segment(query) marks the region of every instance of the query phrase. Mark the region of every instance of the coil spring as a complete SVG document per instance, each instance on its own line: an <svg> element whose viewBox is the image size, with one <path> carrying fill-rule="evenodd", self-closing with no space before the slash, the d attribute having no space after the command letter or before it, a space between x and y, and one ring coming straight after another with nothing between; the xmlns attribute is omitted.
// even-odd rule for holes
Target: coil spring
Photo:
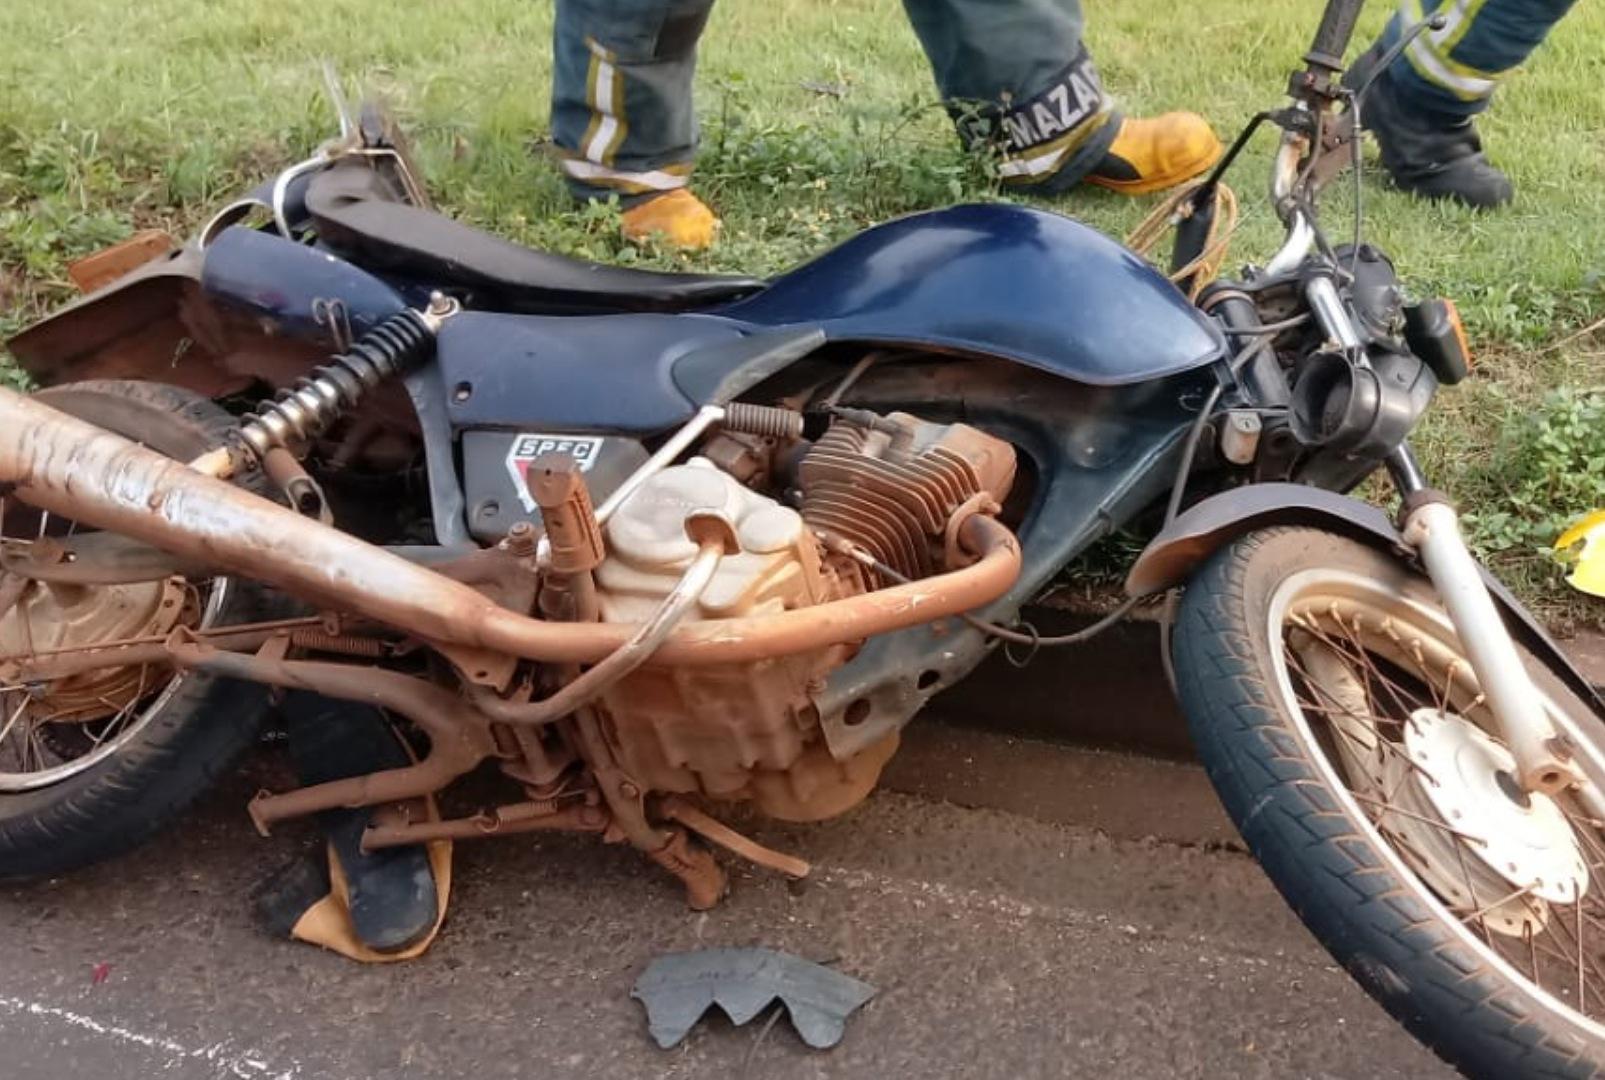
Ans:
<svg viewBox="0 0 1605 1080"><path fill-rule="evenodd" d="M280 393L275 399L244 418L237 436L260 458L277 446L294 451L322 433L345 411L357 405L363 396L391 377L403 373L425 360L433 344L433 332L421 316L412 310L402 310L366 332L344 353L338 354Z"/></svg>
<svg viewBox="0 0 1605 1080"><path fill-rule="evenodd" d="M774 438L798 438L803 434L804 419L801 413L784 408L737 402L727 406L721 425L727 430Z"/></svg>
<svg viewBox="0 0 1605 1080"><path fill-rule="evenodd" d="M313 651L339 653L363 658L380 659L388 654L388 644L382 640L350 634L333 634L322 630L307 628L299 628L290 633L291 642L297 647Z"/></svg>

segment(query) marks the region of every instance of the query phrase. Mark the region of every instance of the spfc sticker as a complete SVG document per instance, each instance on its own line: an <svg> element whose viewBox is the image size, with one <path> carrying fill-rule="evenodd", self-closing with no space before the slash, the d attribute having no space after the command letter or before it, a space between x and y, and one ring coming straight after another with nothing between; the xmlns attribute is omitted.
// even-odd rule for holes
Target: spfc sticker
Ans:
<svg viewBox="0 0 1605 1080"><path fill-rule="evenodd" d="M603 438L539 433L521 433L513 439L506 460L506 465L518 497L526 512L534 512L537 505L529 489L527 474L528 467L536 458L547 453L563 453L573 458L582 473L590 471L598 459L604 442Z"/></svg>

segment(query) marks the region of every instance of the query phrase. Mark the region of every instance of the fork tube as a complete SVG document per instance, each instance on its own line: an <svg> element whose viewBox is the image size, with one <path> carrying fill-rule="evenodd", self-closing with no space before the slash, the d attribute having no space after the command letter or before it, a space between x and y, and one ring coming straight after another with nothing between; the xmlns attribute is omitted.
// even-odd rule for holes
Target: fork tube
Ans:
<svg viewBox="0 0 1605 1080"><path fill-rule="evenodd" d="M1444 495L1427 487L1420 468L1408 446L1402 446L1387 458L1388 469L1403 497L1402 530L1405 541L1417 551L1443 603L1502 735L1516 760L1521 786L1528 791L1552 794L1576 783L1580 776L1564 761L1571 756L1568 747L1557 737L1544 706L1485 583L1481 570L1465 543L1455 509Z"/></svg>
<svg viewBox="0 0 1605 1080"><path fill-rule="evenodd" d="M1407 443L1402 443L1385 460L1385 464L1396 488L1402 497L1408 497L1426 489L1427 485L1425 475L1412 449Z"/></svg>

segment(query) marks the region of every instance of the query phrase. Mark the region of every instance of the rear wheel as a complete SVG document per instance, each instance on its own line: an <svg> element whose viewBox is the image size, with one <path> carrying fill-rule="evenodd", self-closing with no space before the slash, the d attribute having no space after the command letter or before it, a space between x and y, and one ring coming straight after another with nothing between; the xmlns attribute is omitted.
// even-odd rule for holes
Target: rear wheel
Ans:
<svg viewBox="0 0 1605 1080"><path fill-rule="evenodd" d="M1605 1071L1605 818L1573 789L1552 798L1523 793L1461 647L1430 586L1392 556L1330 534L1289 528L1252 533L1214 556L1188 585L1175 627L1173 654L1179 690L1200 755L1229 812L1266 872L1319 940L1398 1020L1466 1074L1479 1077L1587 1077ZM1556 727L1578 746L1577 762L1599 791L1605 791L1605 723L1530 655L1527 662Z"/></svg>
<svg viewBox="0 0 1605 1080"><path fill-rule="evenodd" d="M145 665L106 669L42 684L0 686L0 878L25 878L60 873L128 849L177 816L250 744L267 704L267 691L257 686ZM181 625L197 628L250 622L269 616L270 599L262 587L247 581L217 577L197 581L178 577L126 585L62 585L0 574L0 659L162 635ZM219 444L234 423L230 415L207 399L175 387L132 381L94 381L49 388L36 395L41 402L185 461ZM19 554L43 539L68 537L83 532L75 523L22 504L15 496L0 500L0 546Z"/></svg>

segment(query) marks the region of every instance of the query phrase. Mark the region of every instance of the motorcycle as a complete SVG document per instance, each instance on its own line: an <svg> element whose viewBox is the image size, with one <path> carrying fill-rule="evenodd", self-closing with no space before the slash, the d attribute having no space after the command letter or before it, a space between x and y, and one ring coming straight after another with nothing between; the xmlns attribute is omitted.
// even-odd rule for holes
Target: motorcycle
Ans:
<svg viewBox="0 0 1605 1080"><path fill-rule="evenodd" d="M399 767L254 797L249 813L259 828L333 808L373 808L364 850L560 828L627 842L682 882L693 908L716 904L726 880L708 845L796 877L807 863L756 844L712 815L729 802L790 822L832 818L868 796L908 720L1003 641L1045 651L1086 637L1043 638L1015 616L1089 546L1119 529L1148 537L1113 619L1167 596L1166 662L1203 764L1251 850L1313 934L1402 1024L1475 1076L1568 1075L1605 1067L1605 882L1605 704L1536 623L1468 553L1452 503L1425 478L1407 439L1439 388L1465 377L1470 358L1451 302L1408 302L1390 260L1359 237L1334 247L1316 213L1319 191L1358 162L1365 90L1339 81L1360 2L1330 0L1285 106L1256 115L1211 175L1179 201L1170 275L1074 220L1009 204L957 206L882 223L773 281L610 268L516 247L433 212L405 146L380 112L341 109L342 135L217 217L195 238L13 338L9 349L42 389L0 398L0 876L53 875L124 850L172 820L253 738L274 687L375 704L406 721L419 754ZM1225 171L1263 126L1280 129L1270 195L1287 237L1266 265L1208 281ZM396 809L493 765L506 801L467 817L426 817ZM1347 494L1379 470L1400 496L1396 518Z"/></svg>

